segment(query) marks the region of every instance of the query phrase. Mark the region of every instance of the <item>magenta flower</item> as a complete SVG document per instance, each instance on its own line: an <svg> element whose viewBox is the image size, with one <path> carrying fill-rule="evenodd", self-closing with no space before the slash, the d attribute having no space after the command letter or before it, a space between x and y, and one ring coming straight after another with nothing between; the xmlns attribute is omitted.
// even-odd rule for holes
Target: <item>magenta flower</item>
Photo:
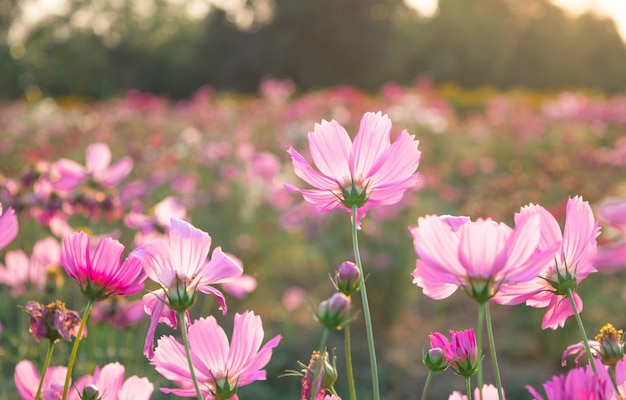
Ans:
<svg viewBox="0 0 626 400"><path fill-rule="evenodd" d="M211 245L211 236L182 220L172 219L167 243L160 239L155 239L133 251L130 256L141 258L146 274L150 279L159 284L161 288L145 295L143 299L146 312L152 316L143 353L152 359L154 334L158 321L176 327L176 312L187 311L195 301L198 291L216 296L222 311L226 314L226 305L224 295L212 285L230 281L234 278L241 276L243 269L237 261L231 258L218 247L213 251L211 259L206 261Z"/></svg>
<svg viewBox="0 0 626 400"><path fill-rule="evenodd" d="M108 146L104 143L95 143L88 146L86 150L86 165L83 166L72 160L66 159L60 159L51 166L53 178L51 184L55 189L63 191L71 191L77 188L85 182L91 179L103 187L107 188L115 186L127 176L132 169L133 165L132 158L125 156L115 163L111 165L111 152Z"/></svg>
<svg viewBox="0 0 626 400"><path fill-rule="evenodd" d="M14 379L18 394L22 400L40 400L35 398L40 380L40 376L33 363L27 360L22 360L16 366L14 372ZM67 367L62 366L49 367L45 374L42 387L43 400L53 400L60 399L63 390L63 386L67 371Z"/></svg>
<svg viewBox="0 0 626 400"><path fill-rule="evenodd" d="M415 186L417 182L416 170L419 163L421 154L417 147L419 142L404 129L394 143L390 143L391 120L386 116L379 113L367 113L362 117L359 129L353 143L344 128L335 120L328 122L324 120L315 126L314 131L309 133L308 138L311 157L318 170L313 169L303 156L291 146L288 151L292 158L295 174L316 189L300 189L290 185L285 185L288 190L300 192L306 201L316 205L317 211L343 208L351 212L353 206L358 206L357 220L361 219L370 208L379 205L390 205L399 202L405 191Z"/></svg>
<svg viewBox="0 0 626 400"><path fill-rule="evenodd" d="M27 289L31 288L40 292L45 288L49 269L60 264L60 245L54 238L48 238L39 241L35 244L30 258L20 249L7 252L4 266L0 265L0 282L11 287L13 296L21 296Z"/></svg>
<svg viewBox="0 0 626 400"><path fill-rule="evenodd" d="M547 261L553 254L556 244L542 252L535 252L540 239L540 218L528 215L519 219L514 230L503 223L498 223L489 219L472 222L467 217L431 216L419 218L417 227L410 228L418 258L413 275L415 284L423 289L424 294L434 299L442 299L448 297L460 286L471 296L479 302L485 302L497 295L504 286L520 282L525 282L537 277Z"/></svg>
<svg viewBox="0 0 626 400"><path fill-rule="evenodd" d="M565 375L554 376L551 380L544 383L543 387L546 394L545 400L585 400L591 399L598 400L609 400L622 398L617 396L606 370L598 361L597 366L601 376L600 378L594 374L590 367L584 368L576 368L571 370ZM535 389L530 386L525 387L537 400L544 400L544 399Z"/></svg>
<svg viewBox="0 0 626 400"><path fill-rule="evenodd" d="M281 339L280 335L276 336L261 347L264 335L261 318L249 310L241 314L235 314L232 338L230 345L224 331L212 316L196 320L189 328L188 334L192 360L201 391L207 400L225 398L236 391L238 387L244 386L258 380L266 380L266 372L264 368L272 356L272 349L278 345ZM158 345L151 363L161 375L177 384L179 388L161 388L162 392L184 397L195 397L196 395L185 353L184 346L171 336L163 336L158 341ZM237 399L236 393L230 399Z"/></svg>
<svg viewBox="0 0 626 400"><path fill-rule="evenodd" d="M447 363L457 375L468 377L476 373L479 363L477 343L474 332L472 329L463 331L449 331L451 339L450 341L443 335L437 332L429 334L431 349L439 348L443 350Z"/></svg>
<svg viewBox="0 0 626 400"><path fill-rule="evenodd" d="M572 290L577 312L582 312L583 302L575 291L576 286L591 273L596 272L593 262L596 256L599 228L588 203L582 200L580 196L568 199L565 226L562 234L557 220L544 208L538 205L530 205L521 209L520 213L516 215L516 221L524 219L532 215L538 215L541 219L541 226L540 230L542 237L538 246L540 250L548 248L550 243L557 241L562 243L554 257L546 263L537 278L518 286L509 287L505 289L506 304L516 304L525 301L528 306L547 309L542 322L542 329L563 327L568 317L575 313L567 296L567 288Z"/></svg>
<svg viewBox="0 0 626 400"><path fill-rule="evenodd" d="M9 243L17 236L18 230L18 225L17 218L13 209L9 207L4 213L1 203L0 205L0 249L5 247Z"/></svg>
<svg viewBox="0 0 626 400"><path fill-rule="evenodd" d="M88 234L81 232L70 235L64 239L61 254L61 261L66 271L80 286L82 291L89 299L97 301L114 296L129 296L143 289L143 281L145 277L140 260L130 256L120 265L124 246L116 240L106 237L99 240L93 249Z"/></svg>

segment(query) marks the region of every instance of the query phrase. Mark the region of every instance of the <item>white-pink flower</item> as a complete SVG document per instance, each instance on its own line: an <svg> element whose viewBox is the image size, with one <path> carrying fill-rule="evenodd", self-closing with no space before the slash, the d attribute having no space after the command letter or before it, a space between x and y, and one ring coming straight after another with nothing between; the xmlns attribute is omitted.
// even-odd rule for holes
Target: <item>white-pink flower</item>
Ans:
<svg viewBox="0 0 626 400"><path fill-rule="evenodd" d="M315 126L308 136L310 156L318 170L313 169L303 156L291 146L288 151L292 158L295 174L316 189L300 189L292 185L285 185L287 189L301 193L306 201L315 205L318 211L342 208L351 212L354 205L358 207L357 220L363 217L367 210L378 205L390 205L399 202L406 190L418 184L416 170L419 164L421 153L418 149L419 142L404 129L392 145L390 139L391 121L385 114L369 112L362 117L359 129L353 143L344 128L335 119L329 122L324 120Z"/></svg>
<svg viewBox="0 0 626 400"><path fill-rule="evenodd" d="M153 355L154 332L159 321L177 327L176 312L187 311L193 305L198 291L216 296L222 311L226 314L226 305L224 295L211 285L227 282L242 275L243 270L239 262L230 257L218 247L214 249L211 258L207 260L212 241L209 235L185 221L172 218L167 242L160 239L155 239L136 249L130 255L141 259L147 276L162 287L143 296L145 311L152 317L143 353L151 359Z"/></svg>
<svg viewBox="0 0 626 400"><path fill-rule="evenodd" d="M192 361L201 392L206 400L215 399L215 394L226 391L233 394L238 387L244 386L258 380L266 380L266 372L263 368L267 365L272 355L272 349L278 345L281 339L279 334L262 346L264 334L261 318L249 310L241 314L235 314L232 338L230 344L225 332L212 316L196 320L189 328L188 335ZM161 392L172 393L184 397L192 397L196 396L184 346L171 336L163 336L159 340L151 363L162 376L178 385L179 389L161 388ZM235 393L231 399L238 399Z"/></svg>
<svg viewBox="0 0 626 400"><path fill-rule="evenodd" d="M123 157L115 163L111 164L112 155L109 146L104 143L95 143L88 146L86 150L86 165L84 166L70 159L63 158L52 164L51 171L52 178L51 183L54 189L64 191L72 191L88 180L92 179L103 187L112 187L116 185L126 177L132 169L133 165L132 159L127 156Z"/></svg>

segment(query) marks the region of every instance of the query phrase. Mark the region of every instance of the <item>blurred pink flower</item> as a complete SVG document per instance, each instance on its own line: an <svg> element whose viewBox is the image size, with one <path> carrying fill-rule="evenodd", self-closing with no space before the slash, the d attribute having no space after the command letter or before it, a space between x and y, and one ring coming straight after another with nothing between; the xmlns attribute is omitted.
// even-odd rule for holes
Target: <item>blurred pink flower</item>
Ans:
<svg viewBox="0 0 626 400"><path fill-rule="evenodd" d="M600 203L597 208L598 218L609 226L617 231L617 236L613 240L598 247L597 254L594 264L598 269L606 270L619 268L626 265L626 198L615 198L613 199L608 199Z"/></svg>
<svg viewBox="0 0 626 400"><path fill-rule="evenodd" d="M37 370L31 361L23 360L16 365L14 372L14 379L18 394L22 400L36 400L35 397L40 380L40 376ZM42 388L44 400L51 400L60 399L67 371L67 368L63 366L55 366L47 369L44 379ZM54 396L58 393L58 397Z"/></svg>
<svg viewBox="0 0 626 400"><path fill-rule="evenodd" d="M63 158L52 164L51 171L52 178L51 183L55 189L63 191L72 191L88 180L92 179L103 187L112 187L116 185L128 175L132 169L133 163L131 157L125 156L115 163L111 165L111 152L109 147L104 143L95 143L88 146L86 150L86 165L83 166L72 160Z"/></svg>
<svg viewBox="0 0 626 400"><path fill-rule="evenodd" d="M241 314L235 314L232 338L230 345L224 331L212 316L196 320L189 328L188 334L194 368L201 389L207 400L221 398L216 396L222 391L231 389L235 391L239 387L247 385L255 381L266 379L266 373L263 369L270 360L273 350L280 342L282 336L278 335L261 347L264 335L261 318L249 310ZM158 345L151 363L162 376L178 385L179 389L161 388L162 392L184 397L195 397L195 393L184 347L173 336L163 336L158 341ZM236 395L230 399L238 399Z"/></svg>
<svg viewBox="0 0 626 400"><path fill-rule="evenodd" d="M170 227L171 218L184 219L187 217L187 209L182 205L173 197L169 196L157 203L149 215L142 214L136 210L129 212L124 218L124 222L127 227L134 229L138 231L135 237L135 244L140 245L146 243L151 240L156 238L165 239Z"/></svg>
<svg viewBox="0 0 626 400"><path fill-rule="evenodd" d="M547 308L542 323L542 329L563 327L568 317L575 313L567 296L567 287L572 290L577 311L581 313L583 306L582 301L574 289L589 274L597 271L593 264L596 255L597 245L597 238L600 232L598 224L595 220L589 204L580 197L568 198L566 213L566 220L562 234L558 222L553 215L541 206L532 204L522 208L515 218L517 222L532 216L539 216L541 221L541 238L538 249L543 250L549 248L551 243L560 242L560 247L552 259L547 261L540 272L533 280L519 285L505 288L502 298L502 302L508 304L518 304L525 301L528 306L539 308Z"/></svg>
<svg viewBox="0 0 626 400"><path fill-rule="evenodd" d="M250 275L243 274L240 276L232 279L221 283L221 286L223 290L232 296L238 299L243 299L248 294L255 290L258 284L256 278Z"/></svg>
<svg viewBox="0 0 626 400"><path fill-rule="evenodd" d="M39 241L35 244L30 258L20 249L7 252L5 259L5 266L0 265L0 283L7 285L12 287L12 296L18 296L24 294L27 289L32 288L40 292L45 288L47 279L48 270L54 266L60 265L60 244L54 239L50 237Z"/></svg>
<svg viewBox="0 0 626 400"><path fill-rule="evenodd" d="M91 314L90 313L92 322L107 323L119 329L124 329L136 324L146 316L142 300L127 301L124 297L114 297L94 304Z"/></svg>
<svg viewBox="0 0 626 400"><path fill-rule="evenodd" d="M315 126L314 131L309 133L308 138L311 156L318 171L314 170L301 154L291 146L288 151L292 158L295 174L316 189L300 189L292 185L286 184L287 189L301 193L306 201L316 205L317 211L341 208L351 211L353 204L358 207L357 222L363 217L368 209L378 205L390 205L399 202L405 191L417 185L417 175L415 171L419 164L421 153L418 149L419 142L404 129L394 143L390 143L391 120L386 116L379 113L365 113L353 143L344 128L335 120L328 122L324 120Z"/></svg>
<svg viewBox="0 0 626 400"><path fill-rule="evenodd" d="M4 247L14 239L17 235L18 229L18 225L17 218L13 209L9 207L4 213L1 203L0 205L0 249Z"/></svg>
<svg viewBox="0 0 626 400"><path fill-rule="evenodd" d="M187 222L172 218L167 242L160 239L155 239L139 247L131 253L131 257L138 257L142 262L147 276L162 288L147 294L142 298L146 312L151 315L151 321L145 342L144 353L150 359L153 355L154 332L159 321L177 327L175 312L186 311L193 305L198 291L216 296L222 311L226 313L225 296L211 285L223 283L241 276L244 269L218 247L214 249L211 259L206 261L211 245L211 237L206 233L196 228Z"/></svg>
<svg viewBox="0 0 626 400"><path fill-rule="evenodd" d="M538 276L548 260L554 253L555 245L546 251L538 253L535 251L540 239L540 219L536 216L529 215L519 219L514 229L490 219L471 221L466 217L438 216L428 216L419 218L417 227L410 228L418 258L413 275L415 284L423 289L424 294L434 299L442 299L448 297L460 286L472 297L480 302L485 302L497 296L502 288L511 284L528 281Z"/></svg>
<svg viewBox="0 0 626 400"><path fill-rule="evenodd" d="M484 384L482 391L482 400L498 400L499 398L498 391L497 387L491 384ZM448 400L466 400L469 398L465 395L458 391L454 391L449 397ZM474 394L473 399L481 399L480 392L478 386L474 390Z"/></svg>
<svg viewBox="0 0 626 400"><path fill-rule="evenodd" d="M129 296L143 289L143 282L145 278L140 259L130 256L120 265L122 254L124 250L124 246L116 240L109 237L105 237L99 240L93 249L88 235L82 231L70 235L64 239L61 254L61 261L66 271L80 286L83 293L90 299L96 301L118 295Z"/></svg>

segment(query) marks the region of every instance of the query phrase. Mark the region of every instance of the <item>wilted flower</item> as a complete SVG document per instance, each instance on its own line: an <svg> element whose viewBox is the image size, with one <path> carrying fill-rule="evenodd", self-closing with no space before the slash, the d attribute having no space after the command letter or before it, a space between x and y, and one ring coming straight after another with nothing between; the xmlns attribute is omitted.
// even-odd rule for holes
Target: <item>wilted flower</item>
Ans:
<svg viewBox="0 0 626 400"><path fill-rule="evenodd" d="M62 339L67 341L71 341L71 336L76 336L81 322L81 318L77 312L67 309L63 302L58 300L45 306L34 301L30 301L26 304L25 309L29 314L30 327L29 330L34 336L37 341L47 338L52 342L56 342ZM83 330L83 337L87 335L86 330Z"/></svg>
<svg viewBox="0 0 626 400"><path fill-rule="evenodd" d="M417 182L416 170L420 160L421 153L417 148L419 142L406 131L402 131L394 143L390 143L391 120L386 116L379 113L365 113L361 120L358 132L353 143L344 128L335 120L315 125L314 131L308 134L310 156L319 171L314 170L301 154L291 147L287 150L292 157L293 165L296 175L317 189L301 189L286 184L287 189L301 193L306 201L315 205L318 211L343 208L352 213L352 206L358 207L357 222L365 215L366 211L375 206L396 204L401 199L405 191L415 186Z"/></svg>
<svg viewBox="0 0 626 400"><path fill-rule="evenodd" d="M612 324L608 323L601 328L599 333L596 335L595 340L589 340L588 343L593 357L599 359L604 365L613 366L619 361L624 360L624 353L623 330L617 330ZM581 365L588 359L584 342L580 342L576 344L568 346L564 352L562 358L562 365L565 366L568 357L575 356L575 365Z"/></svg>

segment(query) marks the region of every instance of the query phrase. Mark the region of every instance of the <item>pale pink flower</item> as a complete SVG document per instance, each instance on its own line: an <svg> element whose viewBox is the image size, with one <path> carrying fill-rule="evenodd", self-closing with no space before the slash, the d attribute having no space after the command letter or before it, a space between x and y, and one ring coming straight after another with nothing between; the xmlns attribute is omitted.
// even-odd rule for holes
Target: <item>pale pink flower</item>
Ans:
<svg viewBox="0 0 626 400"><path fill-rule="evenodd" d="M78 400L79 394L83 392L84 388L90 386L98 391L98 399L105 400L148 400L151 396L154 390L153 384L146 378L141 378L134 375L125 380L125 367L117 362L107 364L101 368L97 367L92 375L88 375L78 379L71 389L72 396L68 396L68 400Z"/></svg>
<svg viewBox="0 0 626 400"><path fill-rule="evenodd" d="M497 387L491 384L484 384L482 391L482 400L498 400L499 398L498 391ZM455 391L449 396L448 400L466 400L468 399L467 395L463 394L459 391ZM481 399L480 391L479 388L475 388L474 391L473 399ZM506 398L503 392L503 398Z"/></svg>
<svg viewBox="0 0 626 400"><path fill-rule="evenodd" d="M12 287L12 295L17 296L22 295L29 288L41 291L45 288L49 269L60 264L60 245L56 240L50 237L39 241L35 244L30 258L20 249L7 252L4 266L0 265L0 283L7 285Z"/></svg>
<svg viewBox="0 0 626 400"><path fill-rule="evenodd" d="M18 394L22 400L34 400L40 380L40 375L31 361L23 360L16 365L14 372L14 379ZM44 379L42 388L44 400L55 400L54 393L58 393L60 400L67 371L67 368L63 366L54 366L47 369Z"/></svg>
<svg viewBox="0 0 626 400"><path fill-rule="evenodd" d="M519 285L505 288L503 298L506 304L516 304L525 301L528 306L547 309L542 322L542 329L563 327L568 317L575 314L567 294L567 287L571 288L577 311L581 313L583 306L582 300L574 290L577 285L590 274L597 271L593 264L596 254L599 228L588 203L582 200L580 196L568 199L565 225L562 233L557 220L543 207L532 204L522 208L516 216L516 220L522 220L534 215L541 217L541 226L540 231L542 236L538 248L540 250L548 248L550 244L556 241L562 244L552 259L543 265L542 271L532 280Z"/></svg>
<svg viewBox="0 0 626 400"><path fill-rule="evenodd" d="M143 281L145 277L140 260L134 257L128 257L121 265L120 263L124 247L121 243L109 237L105 237L99 240L93 249L89 237L85 232L79 232L70 235L64 239L61 254L61 261L66 271L80 286L82 291L88 298L96 301L115 296L129 296L143 289Z"/></svg>
<svg viewBox="0 0 626 400"><path fill-rule="evenodd" d="M391 121L387 116L379 113L365 113L353 143L344 128L335 120L328 122L324 120L320 124L316 124L313 132L308 135L310 156L318 170L313 169L303 156L291 146L288 151L292 158L295 174L316 189L300 189L291 185L285 185L288 190L300 192L306 201L316 205L317 211L341 208L351 211L353 204L358 207L357 220L361 219L369 208L379 205L390 205L399 202L405 191L417 185L416 171L422 154L418 149L418 141L404 129L392 145L390 141Z"/></svg>
<svg viewBox="0 0 626 400"><path fill-rule="evenodd" d="M83 166L76 162L65 158L59 160L54 163L51 168L51 173L53 177L51 182L53 187L58 190L65 191L72 191L88 180L92 179L103 187L107 188L115 186L127 176L132 169L133 165L132 159L127 156L123 157L115 163L111 164L112 155L109 147L104 143L95 143L88 146L86 150L86 165Z"/></svg>
<svg viewBox="0 0 626 400"><path fill-rule="evenodd" d="M206 233L196 228L187 222L172 218L167 242L160 239L155 239L132 251L131 256L141 258L146 274L150 279L159 284L162 288L145 295L143 299L146 312L152 316L143 353L152 358L154 334L158 322L164 322L176 328L176 312L188 310L193 304L198 291L216 296L222 311L226 314L226 305L224 295L211 285L227 282L242 275L243 269L239 263L222 251L220 247L214 249L211 259L206 261L211 245L211 237Z"/></svg>
<svg viewBox="0 0 626 400"><path fill-rule="evenodd" d="M281 339L280 335L276 336L261 347L264 335L261 318L249 310L241 314L235 314L232 339L229 345L227 335L212 316L194 321L189 328L188 335L192 361L200 389L207 400L215 399L214 394L228 389L236 391L237 387L245 386L255 381L267 379L264 368L272 356L272 349L278 345ZM151 363L162 376L178 385L177 389L161 388L162 392L184 397L196 397L184 347L173 336L163 336L158 341L158 345ZM236 395L230 399L238 399Z"/></svg>
<svg viewBox="0 0 626 400"><path fill-rule="evenodd" d="M13 209L9 207L4 213L1 203L0 205L0 249L4 247L9 243L17 236L18 230L18 225L17 218Z"/></svg>
<svg viewBox="0 0 626 400"><path fill-rule="evenodd" d="M481 303L497 296L500 290L507 285L528 281L538 276L553 253L554 247L549 249L553 252L535 252L540 239L540 219L536 216L529 215L519 219L514 229L502 223L498 223L490 219L480 219L472 222L467 217L431 216L419 218L417 227L410 228L418 258L413 274L414 278L413 282L423 289L424 294L435 299L442 299L448 297L460 286L471 296Z"/></svg>

